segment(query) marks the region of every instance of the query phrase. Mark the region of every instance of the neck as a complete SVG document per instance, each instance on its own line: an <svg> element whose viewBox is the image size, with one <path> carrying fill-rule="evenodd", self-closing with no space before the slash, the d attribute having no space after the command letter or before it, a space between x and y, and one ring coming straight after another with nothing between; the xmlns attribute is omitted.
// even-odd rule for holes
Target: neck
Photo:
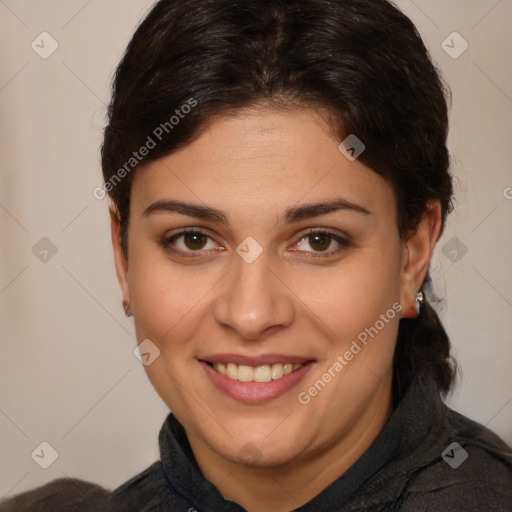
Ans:
<svg viewBox="0 0 512 512"><path fill-rule="evenodd" d="M371 402L347 433L315 453L291 460L285 464L275 467L250 467L231 462L222 457L201 439L188 435L189 441L195 457L204 477L216 486L225 499L236 502L250 512L287 512L301 506L310 501L347 471L367 450L377 437L387 422L392 412L391 383L385 382L373 397Z"/></svg>

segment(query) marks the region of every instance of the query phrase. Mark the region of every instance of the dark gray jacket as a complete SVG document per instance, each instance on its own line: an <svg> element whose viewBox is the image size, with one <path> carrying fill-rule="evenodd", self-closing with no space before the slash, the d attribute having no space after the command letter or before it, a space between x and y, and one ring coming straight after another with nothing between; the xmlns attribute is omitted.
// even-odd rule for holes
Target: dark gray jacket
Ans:
<svg viewBox="0 0 512 512"><path fill-rule="evenodd" d="M386 511L419 512L512 511L512 450L490 430L450 409L442 402L434 380L426 373L415 378L385 427L368 450L346 473L312 500L296 510L300 512L369 512ZM225 500L217 489L203 477L196 464L183 428L171 413L162 427L159 438L162 459L112 492L95 485L75 479L60 479L34 490L0 503L0 512L79 512L124 511L143 512L243 512L244 508L233 502Z"/></svg>

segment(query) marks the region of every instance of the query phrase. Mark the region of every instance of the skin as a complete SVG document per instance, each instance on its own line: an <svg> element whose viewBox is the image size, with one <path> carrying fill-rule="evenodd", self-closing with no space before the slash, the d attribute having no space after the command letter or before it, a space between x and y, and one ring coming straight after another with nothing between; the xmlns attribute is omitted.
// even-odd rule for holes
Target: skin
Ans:
<svg viewBox="0 0 512 512"><path fill-rule="evenodd" d="M121 249L116 211L111 209L112 231L116 268L124 299L133 313L138 343L148 338L160 348L160 356L145 369L153 386L184 427L200 469L227 499L235 501L250 511L288 511L306 503L344 473L371 445L392 414L391 389L391 365L400 317L415 318L414 299L426 273L441 227L440 203L432 201L415 231L402 241L398 235L395 196L388 182L357 160L351 163L338 149L339 144L320 115L309 109L272 110L264 107L244 110L235 116L215 118L189 145L174 153L148 164L133 177L127 260ZM225 395L211 383L198 359L212 353L233 353L253 356L272 353L300 356L316 362L302 381L284 395L261 404L246 404ZM351 346L352 341L398 302L403 308L306 406L298 402L298 394L308 390ZM341 210L287 224L277 221L288 208L340 198L363 207L371 213ZM171 212L143 214L150 205L163 200L178 200L223 210L230 226ZM176 256L163 247L160 242L184 228L202 228L212 239L181 237L170 243L176 249L204 254L194 257ZM250 265L235 250L248 235L254 238L264 250ZM350 239L347 248L328 237L323 245L307 235L309 227ZM252 453L252 461L241 462L241 454Z"/></svg>

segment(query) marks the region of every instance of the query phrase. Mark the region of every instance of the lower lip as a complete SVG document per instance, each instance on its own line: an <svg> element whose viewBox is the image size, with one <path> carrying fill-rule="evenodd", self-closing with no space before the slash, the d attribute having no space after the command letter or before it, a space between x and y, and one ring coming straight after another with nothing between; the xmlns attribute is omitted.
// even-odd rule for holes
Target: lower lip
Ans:
<svg viewBox="0 0 512 512"><path fill-rule="evenodd" d="M221 391L235 400L251 404L256 404L263 403L278 398L297 385L305 376L314 365L314 362L309 362L299 369L278 379L263 383L253 382L243 382L231 379L221 374L205 362L200 361L206 373L216 387Z"/></svg>

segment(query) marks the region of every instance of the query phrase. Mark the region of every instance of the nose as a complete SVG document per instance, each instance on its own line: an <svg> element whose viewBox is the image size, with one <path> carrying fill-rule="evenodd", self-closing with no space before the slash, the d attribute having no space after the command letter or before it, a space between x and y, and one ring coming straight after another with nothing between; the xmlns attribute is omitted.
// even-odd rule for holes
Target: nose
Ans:
<svg viewBox="0 0 512 512"><path fill-rule="evenodd" d="M271 269L267 259L263 253L256 261L249 263L238 257L235 261L233 270L226 276L214 305L214 317L217 323L223 327L232 330L242 339L254 341L263 340L274 332L290 326L294 320L295 310L292 298L293 294L280 278L275 270Z"/></svg>

